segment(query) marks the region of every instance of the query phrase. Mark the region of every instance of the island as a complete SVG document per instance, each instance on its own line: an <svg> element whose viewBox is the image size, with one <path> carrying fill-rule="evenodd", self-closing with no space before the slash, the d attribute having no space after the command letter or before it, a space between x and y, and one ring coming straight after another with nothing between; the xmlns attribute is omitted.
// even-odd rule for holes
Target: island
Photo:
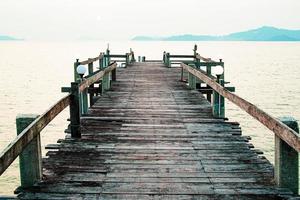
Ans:
<svg viewBox="0 0 300 200"><path fill-rule="evenodd" d="M233 33L226 35L199 35L187 34L170 36L162 37L141 36L137 36L131 39L137 41L300 41L300 30L294 30L284 29L268 26L264 26L259 28L246 31Z"/></svg>

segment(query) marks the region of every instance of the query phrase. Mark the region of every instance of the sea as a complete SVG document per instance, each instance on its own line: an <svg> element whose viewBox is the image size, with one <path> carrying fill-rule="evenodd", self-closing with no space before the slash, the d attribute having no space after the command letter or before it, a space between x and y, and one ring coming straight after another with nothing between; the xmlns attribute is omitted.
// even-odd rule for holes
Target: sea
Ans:
<svg viewBox="0 0 300 200"><path fill-rule="evenodd" d="M133 41L78 41L74 42L68 41L0 41L0 152L16 137L16 116L20 114L41 114L64 95L61 91L61 87L69 86L73 78L73 64L76 59L83 60L97 56L108 47L112 54L123 54L132 48L136 56L144 56L148 59L162 59L164 51L174 54L192 54L194 45L198 44L198 53L202 56L217 60L222 58L225 63L225 73L226 81L230 82L229 86L234 86L238 95L254 104L274 117L291 116L300 120L300 42L208 42L190 41L186 42L152 41L147 42ZM274 164L274 134L246 113L226 100L226 116L231 121L240 122L244 135L252 137L251 143L258 149L262 150L269 161ZM67 127L68 109L66 109L41 132L42 146L56 142L59 138L64 138L64 131ZM18 158L13 163L0 178L0 195L11 195L20 183L19 177ZM43 156L46 152L43 148Z"/></svg>

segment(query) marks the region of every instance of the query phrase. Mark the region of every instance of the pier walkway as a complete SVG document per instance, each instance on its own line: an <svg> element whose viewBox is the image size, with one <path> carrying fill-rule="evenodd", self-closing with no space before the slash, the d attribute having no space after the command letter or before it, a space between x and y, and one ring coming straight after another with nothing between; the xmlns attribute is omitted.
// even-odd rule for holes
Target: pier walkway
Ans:
<svg viewBox="0 0 300 200"><path fill-rule="evenodd" d="M81 117L81 138L77 139L68 136L57 144L48 145L48 157L43 159L43 180L31 187L23 190L19 193L18 198L25 199L134 199L138 200L149 199L261 199L278 199L289 197L292 193L275 185L273 167L249 142L249 137L243 136L238 123L227 121L223 118L213 118L212 106L202 94L196 90L191 90L186 83L181 81L181 68L168 68L160 62L132 63L125 68L118 68L116 73L117 79L112 85L111 89L102 95L89 109L87 113Z"/></svg>

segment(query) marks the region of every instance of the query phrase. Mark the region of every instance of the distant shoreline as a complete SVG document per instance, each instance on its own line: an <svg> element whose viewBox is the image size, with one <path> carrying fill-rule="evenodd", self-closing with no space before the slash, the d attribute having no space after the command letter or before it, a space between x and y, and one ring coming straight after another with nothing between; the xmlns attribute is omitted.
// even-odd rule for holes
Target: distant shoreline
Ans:
<svg viewBox="0 0 300 200"><path fill-rule="evenodd" d="M134 41L232 41L230 42L236 41L240 41L263 42L300 42L300 30L292 30L276 28L276 27L263 26L263 27L242 32L230 33L232 34L218 36L210 35L198 35L188 34L169 36L163 37L157 36L159 37L145 36L137 36L131 39Z"/></svg>

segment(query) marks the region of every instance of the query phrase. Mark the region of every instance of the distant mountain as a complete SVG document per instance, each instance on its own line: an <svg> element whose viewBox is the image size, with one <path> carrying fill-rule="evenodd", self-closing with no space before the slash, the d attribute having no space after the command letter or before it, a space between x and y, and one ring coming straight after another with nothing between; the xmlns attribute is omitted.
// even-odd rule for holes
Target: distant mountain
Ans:
<svg viewBox="0 0 300 200"><path fill-rule="evenodd" d="M0 41L3 40L1 41L6 40L4 41L9 40L21 40L10 36L4 35L0 35Z"/></svg>
<svg viewBox="0 0 300 200"><path fill-rule="evenodd" d="M192 34L179 35L164 37L139 36L134 37L132 40L139 41L300 41L300 30L295 30L281 29L273 27L267 26L263 26L263 27L247 31L234 33L226 35L219 36L201 35L190 35Z"/></svg>

